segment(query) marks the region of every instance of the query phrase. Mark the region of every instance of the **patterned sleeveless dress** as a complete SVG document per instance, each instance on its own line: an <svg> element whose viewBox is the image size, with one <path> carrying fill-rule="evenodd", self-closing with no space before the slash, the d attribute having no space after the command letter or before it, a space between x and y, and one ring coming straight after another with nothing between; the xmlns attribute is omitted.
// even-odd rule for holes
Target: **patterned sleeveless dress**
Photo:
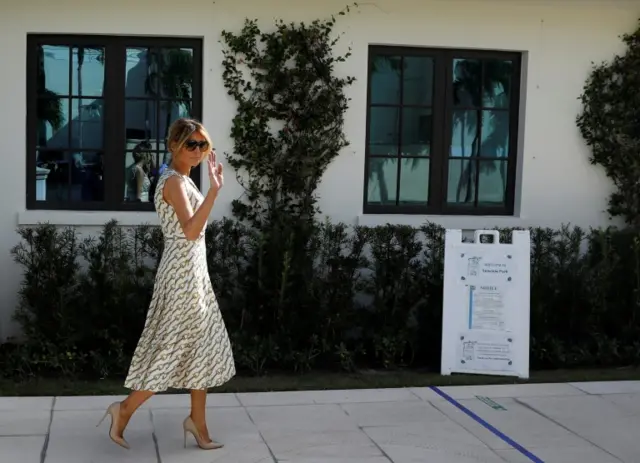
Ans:
<svg viewBox="0 0 640 463"><path fill-rule="evenodd" d="M134 354L125 384L129 389L159 392L169 388L188 389L204 389L219 386L230 380L236 373L229 337L210 281L206 259L204 231L196 241L189 241L185 237L174 209L162 198L165 181L172 176L178 176L185 182L188 198L195 211L205 199L190 178L170 169L166 169L160 178L155 192L154 199L164 237L164 250L156 276L154 290L144 329Z"/></svg>

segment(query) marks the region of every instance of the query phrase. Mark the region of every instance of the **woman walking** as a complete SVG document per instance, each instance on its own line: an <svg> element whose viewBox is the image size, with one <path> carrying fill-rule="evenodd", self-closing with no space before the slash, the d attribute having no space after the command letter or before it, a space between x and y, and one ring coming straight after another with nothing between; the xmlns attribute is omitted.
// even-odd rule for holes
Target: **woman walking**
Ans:
<svg viewBox="0 0 640 463"><path fill-rule="evenodd" d="M129 445L122 435L133 413L155 393L171 388L191 389L191 413L183 422L185 446L188 432L192 434L200 449L215 449L223 446L210 438L206 423L205 408L207 389L224 384L235 375L235 365L228 336L208 274L204 236L207 220L224 181L222 164L218 163L208 133L199 122L189 119L179 119L170 126L167 144L172 156L171 164L160 176L154 196L154 200L164 237L164 249L156 277L153 295L144 329L134 354L125 386L133 391L126 399L109 406L103 418L111 415L110 439L128 450ZM189 177L190 169L207 159L210 188L205 197Z"/></svg>

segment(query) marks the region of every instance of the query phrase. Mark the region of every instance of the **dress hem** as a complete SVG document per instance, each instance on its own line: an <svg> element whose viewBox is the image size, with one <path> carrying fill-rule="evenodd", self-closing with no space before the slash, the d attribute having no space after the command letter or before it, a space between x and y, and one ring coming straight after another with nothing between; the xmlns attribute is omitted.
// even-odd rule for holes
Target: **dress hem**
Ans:
<svg viewBox="0 0 640 463"><path fill-rule="evenodd" d="M139 383L128 381L124 382L124 387L133 391L145 391L157 393L171 389L205 390L221 386L231 380L236 375L234 374L227 378L219 379L203 384L190 384L187 382L170 382L158 386L146 387L144 383Z"/></svg>

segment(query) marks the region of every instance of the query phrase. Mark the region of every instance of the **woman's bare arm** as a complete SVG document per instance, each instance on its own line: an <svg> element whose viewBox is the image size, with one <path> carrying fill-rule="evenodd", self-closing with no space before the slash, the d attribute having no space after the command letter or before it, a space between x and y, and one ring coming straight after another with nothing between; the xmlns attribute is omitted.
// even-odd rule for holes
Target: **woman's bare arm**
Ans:
<svg viewBox="0 0 640 463"><path fill-rule="evenodd" d="M176 176L171 176L164 182L163 195L163 199L174 208L184 234L187 239L192 241L197 240L204 228L217 196L217 191L213 189L209 190L203 202L198 209L194 212L188 198L184 180Z"/></svg>
<svg viewBox="0 0 640 463"><path fill-rule="evenodd" d="M140 166L136 166L136 197L138 200L142 200L143 187L144 183L144 176L146 175L144 171Z"/></svg>

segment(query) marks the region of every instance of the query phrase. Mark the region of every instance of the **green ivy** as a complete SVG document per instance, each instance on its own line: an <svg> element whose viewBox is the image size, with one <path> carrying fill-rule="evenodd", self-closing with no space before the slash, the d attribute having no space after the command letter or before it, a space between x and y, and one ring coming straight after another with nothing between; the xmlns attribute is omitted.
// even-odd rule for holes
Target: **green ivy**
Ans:
<svg viewBox="0 0 640 463"><path fill-rule="evenodd" d="M222 31L222 41L224 46L223 77L225 87L237 104L237 113L232 122L231 137L234 141L234 151L227 154L227 162L239 174L238 178L246 193L246 199L233 202L234 215L259 229L271 227L274 222L297 220L309 224L318 212L316 190L323 175L329 165L348 144L343 128L349 100L345 89L354 82L354 77L338 77L334 75L336 64L346 61L351 52L335 57L332 50L340 38L334 36L335 17L325 20L317 20L310 23L288 23L276 21L275 28L266 32L261 31L256 20L247 20L240 33ZM348 7L340 16L349 11Z"/></svg>
<svg viewBox="0 0 640 463"><path fill-rule="evenodd" d="M327 168L348 144L344 131L344 120L349 101L345 91L354 81L354 77L336 77L336 67L347 60L351 54L335 55L333 51L340 37L333 32L338 17L351 11L348 7L335 16L306 23L287 23L279 20L267 30L262 30L256 20L247 20L239 32L222 31L224 86L237 105L230 135L235 145L227 158L245 192L243 198L232 203L233 214L249 231L240 245L252 251L231 264L240 272L232 294L222 294L235 302L227 315L244 327L251 323L255 330L242 330L234 334L239 358L244 358L254 371L262 371L266 365L305 370L328 352L343 352L341 363L352 363L344 341L328 341L339 331L343 334L342 320L349 319L354 289L346 275L354 274L358 267L363 240L360 236L348 237L343 226L317 223L318 209L317 188ZM320 331L313 336L306 337L311 327ZM333 260L319 266L330 255Z"/></svg>
<svg viewBox="0 0 640 463"><path fill-rule="evenodd" d="M626 53L615 57L609 62L594 64L590 75L586 82L580 99L583 106L582 112L577 118L577 123L581 133L591 150L591 164L602 166L615 187L609 199L608 212L614 217L621 217L630 225L634 227L640 226L640 151L640 58L640 28L633 33L624 35L622 39L626 47Z"/></svg>

